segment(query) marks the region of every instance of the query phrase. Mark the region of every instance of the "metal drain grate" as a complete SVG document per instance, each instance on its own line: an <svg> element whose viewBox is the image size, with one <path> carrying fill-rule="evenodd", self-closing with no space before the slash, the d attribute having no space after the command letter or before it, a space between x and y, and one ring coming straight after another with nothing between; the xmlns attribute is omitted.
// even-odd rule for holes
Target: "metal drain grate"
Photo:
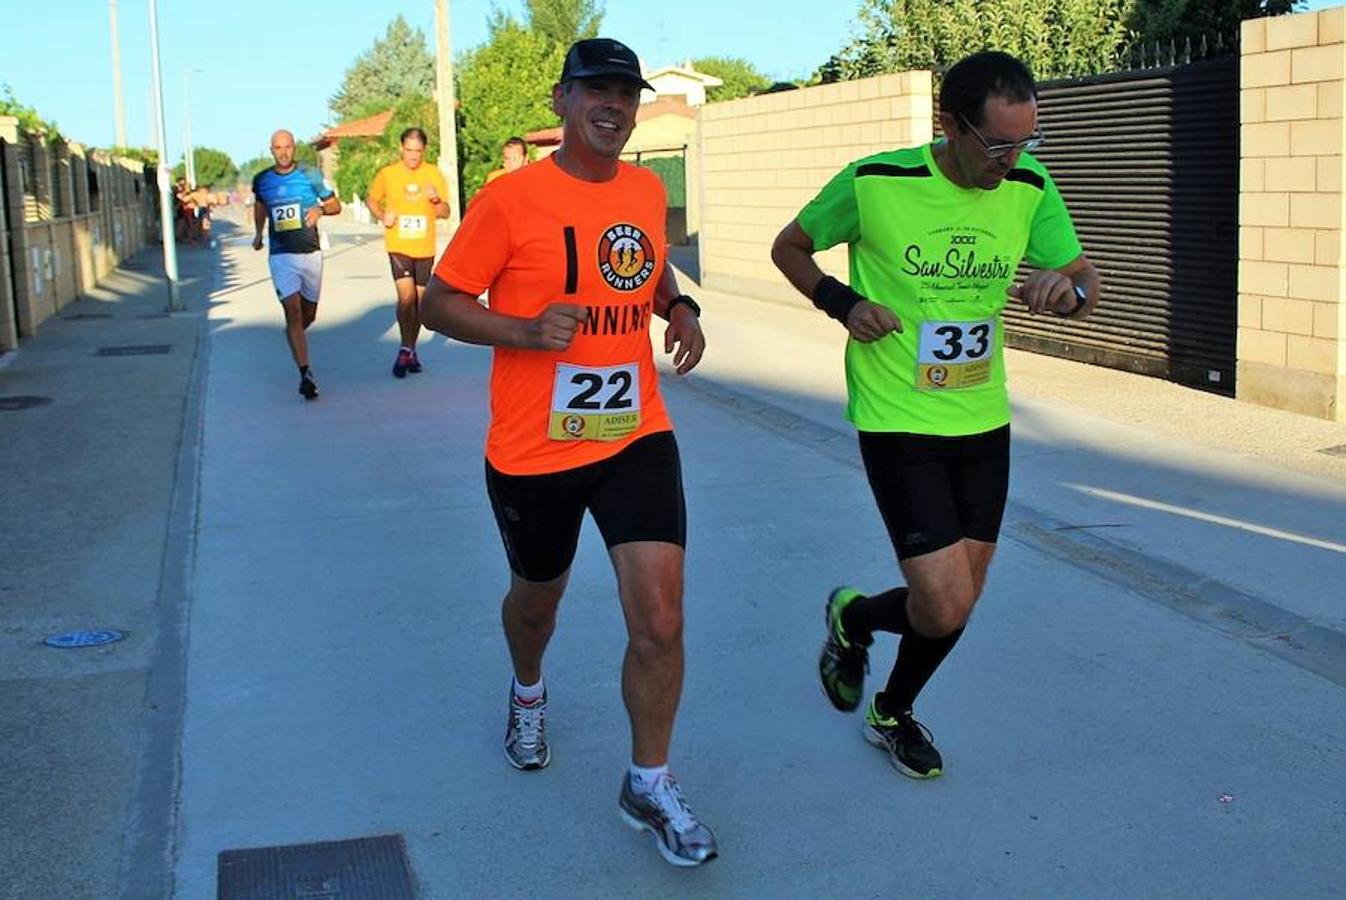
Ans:
<svg viewBox="0 0 1346 900"><path fill-rule="evenodd" d="M77 313L69 315L61 316L62 320L67 321L99 320L112 318L111 313Z"/></svg>
<svg viewBox="0 0 1346 900"><path fill-rule="evenodd" d="M1346 444L1343 444L1321 449L1318 452L1331 456L1338 457L1346 457Z"/></svg>
<svg viewBox="0 0 1346 900"><path fill-rule="evenodd" d="M127 345L99 347L95 355L112 357L168 354L171 350L173 345L162 344L158 345Z"/></svg>
<svg viewBox="0 0 1346 900"><path fill-rule="evenodd" d="M35 396L21 396L14 396L0 397L0 411L17 411L50 404L53 400L49 397Z"/></svg>
<svg viewBox="0 0 1346 900"><path fill-rule="evenodd" d="M217 900L271 900L275 898L301 898L305 900L415 900L404 837L398 834L341 841L224 851L218 855Z"/></svg>

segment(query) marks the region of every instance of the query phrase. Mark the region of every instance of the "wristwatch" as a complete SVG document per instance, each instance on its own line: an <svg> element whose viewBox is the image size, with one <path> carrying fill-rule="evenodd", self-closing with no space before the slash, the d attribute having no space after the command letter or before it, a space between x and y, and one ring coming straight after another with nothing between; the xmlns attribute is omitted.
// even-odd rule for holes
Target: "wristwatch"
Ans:
<svg viewBox="0 0 1346 900"><path fill-rule="evenodd" d="M701 308L692 297L685 294L680 294L671 299L666 309L666 315L671 320L672 313L675 306L681 304L685 305L699 318L701 314Z"/></svg>
<svg viewBox="0 0 1346 900"><path fill-rule="evenodd" d="M1064 317L1070 317L1076 315L1086 306L1088 298L1085 288L1082 285L1074 284L1073 289L1076 300L1075 306L1069 311L1063 314Z"/></svg>

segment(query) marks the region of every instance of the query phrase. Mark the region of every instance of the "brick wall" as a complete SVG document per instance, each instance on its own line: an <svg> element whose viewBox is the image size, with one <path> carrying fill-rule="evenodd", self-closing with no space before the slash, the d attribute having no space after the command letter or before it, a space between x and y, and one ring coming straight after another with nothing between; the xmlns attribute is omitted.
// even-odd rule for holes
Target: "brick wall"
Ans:
<svg viewBox="0 0 1346 900"><path fill-rule="evenodd" d="M1343 81L1346 76L1346 7L1244 22L1242 28L1241 93L1241 138L1237 394L1239 399L1346 422L1342 399L1346 383L1346 311L1342 264L1343 216Z"/></svg>
<svg viewBox="0 0 1346 900"><path fill-rule="evenodd" d="M883 150L925 143L932 136L932 85L930 72L917 71L783 92L701 107L700 162L701 237L699 242L702 283L706 287L785 302L807 303L778 273L768 256L774 237L836 172L854 159ZM846 249L841 246L816 257L825 270L845 279L847 267Z"/></svg>
<svg viewBox="0 0 1346 900"><path fill-rule="evenodd" d="M0 116L0 138L6 145L0 164L5 166L10 197L0 197L9 233L4 261L13 277L0 279L0 353L14 348L19 340L36 332L43 322L90 289L120 263L141 250L156 235L152 189L144 177L143 166L133 160L109 157L69 142L48 143L45 136L21 133L16 118ZM31 174L25 172L20 158L23 141L35 161ZM89 190L90 173L99 182L99 200L95 209ZM138 194L134 188L137 181L143 182Z"/></svg>

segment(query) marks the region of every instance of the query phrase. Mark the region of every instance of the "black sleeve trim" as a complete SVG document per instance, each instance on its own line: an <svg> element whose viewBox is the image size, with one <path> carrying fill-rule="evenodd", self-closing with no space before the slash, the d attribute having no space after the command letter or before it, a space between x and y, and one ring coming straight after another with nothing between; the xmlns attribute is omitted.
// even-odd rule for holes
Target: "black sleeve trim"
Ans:
<svg viewBox="0 0 1346 900"><path fill-rule="evenodd" d="M857 167L857 177L875 176L888 177L930 177L930 170L925 164L909 167L883 163L868 163Z"/></svg>
<svg viewBox="0 0 1346 900"><path fill-rule="evenodd" d="M1045 190L1045 179L1039 174L1028 169L1020 168L1016 168L1011 170L1004 178L1008 181L1014 181L1031 185L1039 190Z"/></svg>

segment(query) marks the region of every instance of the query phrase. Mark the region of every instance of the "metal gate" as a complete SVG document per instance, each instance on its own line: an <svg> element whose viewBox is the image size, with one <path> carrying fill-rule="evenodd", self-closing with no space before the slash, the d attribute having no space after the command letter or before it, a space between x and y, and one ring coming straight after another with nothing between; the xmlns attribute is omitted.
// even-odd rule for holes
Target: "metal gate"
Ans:
<svg viewBox="0 0 1346 900"><path fill-rule="evenodd" d="M1105 292L1096 314L1082 322L1028 316L1017 303L1005 308L1008 345L1142 373L1233 396L1237 320L1238 56L1232 55L1184 65L1040 84L1038 115L1048 139L1034 154L1048 167L1069 207L1085 251L1101 272Z"/></svg>

